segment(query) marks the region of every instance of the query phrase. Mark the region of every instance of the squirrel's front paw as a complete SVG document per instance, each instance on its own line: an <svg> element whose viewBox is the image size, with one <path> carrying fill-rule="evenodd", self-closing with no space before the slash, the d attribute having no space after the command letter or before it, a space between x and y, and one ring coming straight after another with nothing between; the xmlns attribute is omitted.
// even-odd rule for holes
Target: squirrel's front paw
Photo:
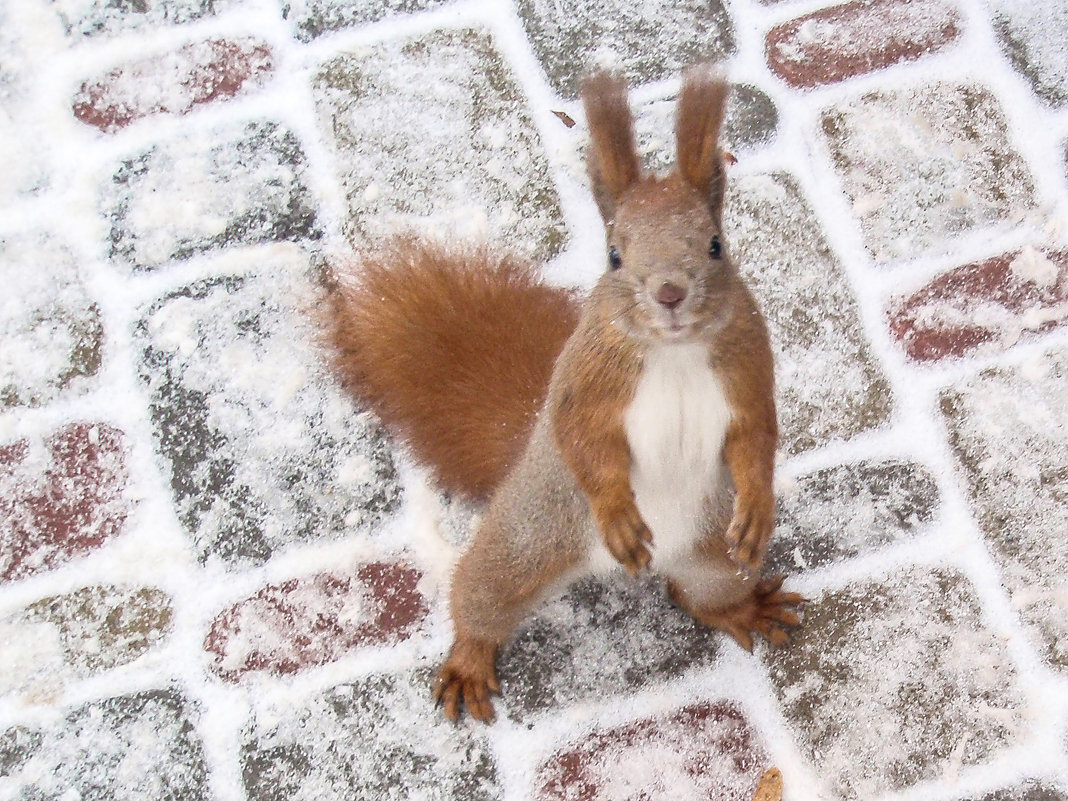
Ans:
<svg viewBox="0 0 1068 801"><path fill-rule="evenodd" d="M634 576L651 562L652 556L646 544L652 543L653 538L634 502L627 505L607 510L599 510L597 514L598 525L604 542L610 553Z"/></svg>
<svg viewBox="0 0 1068 801"><path fill-rule="evenodd" d="M737 496L735 500L733 516L725 534L730 550L731 559L743 570L750 574L759 573L775 523L775 504L774 495L770 492Z"/></svg>

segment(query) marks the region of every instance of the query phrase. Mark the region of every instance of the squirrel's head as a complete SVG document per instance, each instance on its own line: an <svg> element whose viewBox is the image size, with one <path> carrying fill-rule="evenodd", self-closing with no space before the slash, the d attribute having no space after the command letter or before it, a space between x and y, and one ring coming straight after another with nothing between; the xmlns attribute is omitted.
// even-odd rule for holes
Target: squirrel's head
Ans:
<svg viewBox="0 0 1068 801"><path fill-rule="evenodd" d="M729 257L721 226L726 170L718 140L726 103L727 83L714 69L702 65L685 72L676 112L677 168L665 177L647 175L640 169L625 81L608 73L598 73L585 81L582 94L591 137L588 165L595 198L606 225L606 270L594 295L629 335L651 341L686 342L722 327L730 313L729 295L738 278Z"/></svg>

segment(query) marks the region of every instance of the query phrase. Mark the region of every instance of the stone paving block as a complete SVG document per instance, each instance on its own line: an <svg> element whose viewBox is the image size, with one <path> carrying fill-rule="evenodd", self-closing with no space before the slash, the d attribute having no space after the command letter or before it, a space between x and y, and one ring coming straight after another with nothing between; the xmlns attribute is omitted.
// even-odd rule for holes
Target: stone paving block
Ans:
<svg viewBox="0 0 1068 801"><path fill-rule="evenodd" d="M676 77L680 70L697 62L720 60L736 51L731 20L721 0L681 0L670 5L596 2L588 0L517 0L516 8L529 40L550 84L557 93L572 98L577 95L581 77L599 66L608 65L622 72L633 85Z"/></svg>
<svg viewBox="0 0 1068 801"><path fill-rule="evenodd" d="M67 0L59 3L51 3L59 19L69 35L74 36L108 35L131 31L192 22L221 12L240 4L241 0Z"/></svg>
<svg viewBox="0 0 1068 801"><path fill-rule="evenodd" d="M189 43L175 51L127 63L97 78L84 81L74 98L72 108L74 116L84 123L111 134L141 118L160 113L181 115L199 105L233 97L262 85L274 69L271 49L263 42L246 37L229 39L211 39Z"/></svg>
<svg viewBox="0 0 1068 801"><path fill-rule="evenodd" d="M905 89L871 92L822 113L821 126L832 160L861 227L867 247L877 262L884 263L930 253L948 252L956 236L980 227L1006 225L1022 221L1035 207L1033 183L1026 166L1012 145L1005 117L996 98L984 87L968 84L932 83Z"/></svg>
<svg viewBox="0 0 1068 801"><path fill-rule="evenodd" d="M842 269L821 232L820 226L791 175L779 174L732 176L729 184L724 223L729 250L755 294L768 321L777 367L777 386L782 445L791 455L822 445L834 439L846 439L883 424L888 419L893 401L891 389L867 342L856 303Z"/></svg>
<svg viewBox="0 0 1068 801"><path fill-rule="evenodd" d="M987 0L994 13L994 24L1004 50L1015 67L1031 84L1035 93L1048 103L1058 108L1068 105L1068 68L1064 56L1064 42L1068 35L1068 8L1059 0L1031 0L1025 4L1008 0Z"/></svg>
<svg viewBox="0 0 1068 801"><path fill-rule="evenodd" d="M109 699L80 706L50 728L38 731L19 726L0 733L0 764L12 766L3 779L5 788L21 799L82 799L124 801L196 801L210 798L201 745L194 731L195 710L177 691L159 689Z"/></svg>
<svg viewBox="0 0 1068 801"><path fill-rule="evenodd" d="M67 664L80 674L91 675L130 662L161 642L169 629L172 617L170 598L161 590L145 587L131 589L104 585L93 585L63 595L47 597L30 605L22 616L28 621L46 623L57 629Z"/></svg>
<svg viewBox="0 0 1068 801"><path fill-rule="evenodd" d="M766 58L773 72L794 88L808 88L840 81L905 61L910 61L945 48L957 38L960 32L960 19L956 8L948 3L935 0L919 3L901 0L857 0L818 10L772 28L765 37Z"/></svg>
<svg viewBox="0 0 1068 801"><path fill-rule="evenodd" d="M1021 693L1003 642L983 626L975 593L963 575L947 569L914 568L881 581L865 581L811 600L806 606L804 625L794 632L791 647L765 652L770 676L800 747L837 799L868 799L938 777L951 767L986 762L1021 737L1026 726Z"/></svg>
<svg viewBox="0 0 1068 801"><path fill-rule="evenodd" d="M0 284L5 288L0 297L0 329L3 333L3 346L0 350L0 411L19 406L39 406L67 393L87 388L87 379L96 375L101 365L103 332L98 308L86 295L78 278L77 267L71 254L46 233L0 237Z"/></svg>
<svg viewBox="0 0 1068 801"><path fill-rule="evenodd" d="M1068 672L1068 537L1068 468L1063 457L1068 450L1068 393L1064 392L1068 374L1068 352L1061 350L1030 360L1021 366L986 370L973 379L944 390L939 401L952 448L969 489L971 501L987 544L1001 569L1001 577L1015 607L1031 631L1035 647L1052 668Z"/></svg>
<svg viewBox="0 0 1068 801"><path fill-rule="evenodd" d="M374 676L356 683L335 686L300 709L258 720L246 731L240 757L248 801L289 801L296 798L313 798L335 801L442 799L458 801L490 801L501 797L496 768L485 738L485 727L457 726L447 721L430 699L430 673L421 670L413 675Z"/></svg>
<svg viewBox="0 0 1068 801"><path fill-rule="evenodd" d="M538 771L536 798L540 801L573 801L577 799L665 801L684 799L749 799L767 762L767 755L741 710L729 702L717 701L692 705L672 712L604 730L596 730L557 752Z"/></svg>
<svg viewBox="0 0 1068 801"><path fill-rule="evenodd" d="M134 270L153 270L166 262L213 249L260 243L317 239L321 235L315 220L315 203L305 181L306 164L302 148L295 135L275 122L259 121L221 130L208 142L197 136L173 140L123 162L104 189L104 209L111 222L110 257Z"/></svg>
<svg viewBox="0 0 1068 801"><path fill-rule="evenodd" d="M1019 787L997 791L975 799L970 799L967 801L1068 801L1068 795L1050 786L1034 782L1029 782Z"/></svg>
<svg viewBox="0 0 1068 801"><path fill-rule="evenodd" d="M1023 340L1029 340L1064 324L1068 318L1068 250L1052 251L1026 247L1020 251L956 268L938 277L910 296L894 299L888 310L890 330L912 360L924 362L979 353L999 352Z"/></svg>
<svg viewBox="0 0 1068 801"><path fill-rule="evenodd" d="M746 84L731 84L724 124L721 136L724 148L736 155L772 141L777 131L779 117L777 108L769 96L757 87ZM664 173L675 166L674 124L677 94L662 99L635 106L635 131L637 147L641 155L644 168L650 171Z"/></svg>
<svg viewBox="0 0 1068 801"><path fill-rule="evenodd" d="M0 636L5 652L4 670L0 672L0 692L16 703L36 704L53 703L73 681L131 662L161 642L170 627L172 612L170 598L155 588L127 588L105 585L92 585L62 595L46 597L0 620Z"/></svg>
<svg viewBox="0 0 1068 801"><path fill-rule="evenodd" d="M280 676L336 660L358 646L394 643L410 636L429 612L427 602L416 588L422 574L412 568L393 563L376 562L360 566L353 574L326 573L268 586L214 618L204 647L214 655L213 670L229 682L255 670Z"/></svg>
<svg viewBox="0 0 1068 801"><path fill-rule="evenodd" d="M126 462L127 449L122 432L104 424L71 423L42 438L26 438L0 446L0 583L15 580L50 569L87 553L121 533L129 508L124 492L128 476Z"/></svg>
<svg viewBox="0 0 1068 801"><path fill-rule="evenodd" d="M463 236L486 235L540 261L559 252L567 234L545 154L523 97L489 36L482 31L466 30L437 31L420 39L388 42L368 51L340 56L322 66L314 85L321 123L337 152L337 164L350 212L344 224L345 233L355 244L408 227L424 227L438 233ZM441 77L438 81L426 81L428 72Z"/></svg>
<svg viewBox="0 0 1068 801"><path fill-rule="evenodd" d="M711 665L718 659L721 635L701 625L670 603L659 580L583 579L562 597L550 601L519 629L513 641L503 649L497 666L509 717L526 722L544 711L561 709L572 703L604 701L678 676L695 667Z"/></svg>
<svg viewBox="0 0 1068 801"><path fill-rule="evenodd" d="M779 494L778 525L768 551L767 570L773 573L789 573L820 567L860 555L909 537L933 519L940 501L935 478L920 465L908 461L888 460L862 462L839 465L802 476L793 490Z"/></svg>
<svg viewBox="0 0 1068 801"><path fill-rule="evenodd" d="M306 256L293 246L236 255L227 268L243 267L245 274L197 282L166 295L145 311L134 333L140 353L139 373L148 393L156 445L165 462L179 518L191 537L198 557L238 566L262 563L279 547L329 537L367 535L397 506L399 493L390 448L378 426L367 413L358 413L331 379L310 319L317 299Z"/></svg>
<svg viewBox="0 0 1068 801"><path fill-rule="evenodd" d="M34 753L40 748L42 738L40 732L24 727L18 726L0 732L0 777L10 777L29 760Z"/></svg>
<svg viewBox="0 0 1068 801"><path fill-rule="evenodd" d="M295 35L300 41L308 42L323 34L344 28L368 24L403 14L411 14L444 6L447 0L376 0L354 3L349 0L294 0L284 6L283 13L295 26Z"/></svg>

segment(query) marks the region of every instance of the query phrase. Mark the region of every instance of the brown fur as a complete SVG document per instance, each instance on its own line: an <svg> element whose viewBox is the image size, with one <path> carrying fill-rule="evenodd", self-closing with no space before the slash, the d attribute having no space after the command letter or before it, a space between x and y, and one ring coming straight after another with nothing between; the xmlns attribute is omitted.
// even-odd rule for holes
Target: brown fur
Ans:
<svg viewBox="0 0 1068 801"><path fill-rule="evenodd" d="M431 468L442 489L478 499L487 497L518 459L545 396L554 361L577 323L577 303L568 291L543 284L532 266L510 255L491 251L488 247L460 248L400 237L364 254L354 275L339 275L327 322L339 372L354 391L409 448L417 460Z"/></svg>
<svg viewBox="0 0 1068 801"><path fill-rule="evenodd" d="M359 283L337 293L332 329L341 368L368 403L450 489L490 498L480 524L455 568L449 604L456 636L433 691L450 719L464 708L481 721L494 717L490 696L499 689L494 666L500 647L543 595L564 579L586 569L595 548L594 525L614 559L633 573L650 564L652 535L638 507L632 484L632 454L625 421L650 350L668 342L701 345L723 391L730 414L722 450L726 469L698 498L708 515L695 529L669 529L687 548L662 563L673 600L698 620L724 631L748 648L755 633L778 645L799 618L791 609L801 597L780 590L781 579L756 580L774 523L773 468L777 434L771 349L760 311L729 257L710 258L708 241L721 233L724 167L718 141L727 85L706 68L686 73L677 114L679 169L662 179L641 174L624 81L602 73L585 82L583 96L591 139L589 175L607 230L606 249L621 261L602 276L576 319L576 307L567 293L542 286L526 266L483 251L458 253L406 239L364 259ZM678 302L663 303L665 286Z"/></svg>
<svg viewBox="0 0 1068 801"><path fill-rule="evenodd" d="M555 443L579 486L589 499L594 516L610 551L630 572L635 574L649 563L651 556L645 545L652 537L638 511L630 484L630 451L623 425L623 415L632 398L641 367L641 353L619 330L611 328L605 316L591 315L570 342L561 358L560 380L553 386L550 398Z"/></svg>
<svg viewBox="0 0 1068 801"><path fill-rule="evenodd" d="M719 136L727 100L727 84L715 70L706 65L689 69L685 75L677 107L676 130L677 166L679 174L707 199L717 225L721 225L721 216L726 177L722 151L719 146Z"/></svg>
<svg viewBox="0 0 1068 801"><path fill-rule="evenodd" d="M732 415L724 446L724 457L734 482L736 492L734 517L725 535L740 563L755 571L762 563L775 523L776 515L773 478L778 429L774 398L773 359L763 318L749 291L743 287L736 297L735 325L720 338L713 358L721 365L720 370Z"/></svg>
<svg viewBox="0 0 1068 801"><path fill-rule="evenodd" d="M627 188L635 183L642 173L635 145L631 113L627 97L627 83L621 78L605 71L589 77L583 84L582 97L591 139L588 163L595 199L604 218L610 220L620 197Z"/></svg>

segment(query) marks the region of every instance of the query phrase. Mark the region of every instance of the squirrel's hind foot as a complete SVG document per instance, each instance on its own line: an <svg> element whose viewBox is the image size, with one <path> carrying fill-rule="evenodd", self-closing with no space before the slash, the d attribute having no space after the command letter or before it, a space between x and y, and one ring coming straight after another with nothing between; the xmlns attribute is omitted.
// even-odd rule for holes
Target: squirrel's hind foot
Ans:
<svg viewBox="0 0 1068 801"><path fill-rule="evenodd" d="M792 609L806 600L800 594L781 590L785 577L780 575L764 578L757 583L749 597L737 604L722 609L696 606L687 601L674 582L668 582L668 591L672 601L702 624L716 628L728 634L745 650L751 651L753 646L753 634L760 634L774 646L784 645L790 640L786 628L798 625L801 620Z"/></svg>
<svg viewBox="0 0 1068 801"><path fill-rule="evenodd" d="M471 637L457 636L448 657L438 673L432 696L443 708L445 716L454 722L459 718L461 707L465 706L472 717L483 722L492 722L494 715L493 705L490 699L491 694L500 692L500 686L496 676L495 665L498 647L496 643Z"/></svg>

